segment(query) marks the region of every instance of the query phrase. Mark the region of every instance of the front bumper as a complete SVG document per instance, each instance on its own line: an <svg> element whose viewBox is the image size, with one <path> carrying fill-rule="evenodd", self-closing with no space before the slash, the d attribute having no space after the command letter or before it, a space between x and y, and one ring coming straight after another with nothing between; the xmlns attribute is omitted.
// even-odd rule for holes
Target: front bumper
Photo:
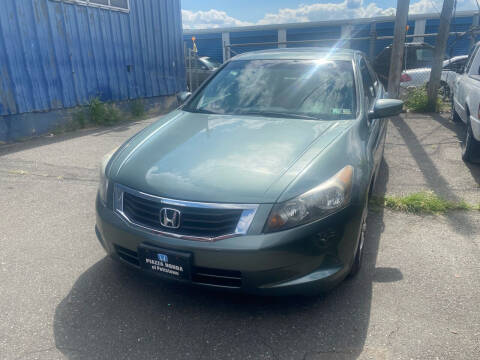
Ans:
<svg viewBox="0 0 480 360"><path fill-rule="evenodd" d="M106 208L97 198L96 204L97 216L96 232L100 242L110 256L126 264L139 269L138 260L138 247L142 244L146 244L164 249L192 254L192 275L208 273L213 277L192 276L191 284L267 295L314 294L331 289L344 279L348 274L353 260L362 211L361 207L353 205L326 219L292 229L270 234L249 234L213 242L202 242L172 238L151 233L132 227L110 209ZM231 279L235 277L235 281L222 281Z"/></svg>

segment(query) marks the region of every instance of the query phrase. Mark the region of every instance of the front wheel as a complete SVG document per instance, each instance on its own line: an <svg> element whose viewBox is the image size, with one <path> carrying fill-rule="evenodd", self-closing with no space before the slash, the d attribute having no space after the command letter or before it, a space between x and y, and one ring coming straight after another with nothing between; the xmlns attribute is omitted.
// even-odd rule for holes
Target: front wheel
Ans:
<svg viewBox="0 0 480 360"><path fill-rule="evenodd" d="M470 122L468 122L466 126L466 132L464 141L462 143L462 159L466 162L472 162L478 158L480 151L480 142L474 138L473 133Z"/></svg>
<svg viewBox="0 0 480 360"><path fill-rule="evenodd" d="M357 248L354 259L353 264L350 270L349 277L355 276L359 271L361 267L363 260L364 249L367 224L368 210L368 200L363 210L359 233L358 235Z"/></svg>

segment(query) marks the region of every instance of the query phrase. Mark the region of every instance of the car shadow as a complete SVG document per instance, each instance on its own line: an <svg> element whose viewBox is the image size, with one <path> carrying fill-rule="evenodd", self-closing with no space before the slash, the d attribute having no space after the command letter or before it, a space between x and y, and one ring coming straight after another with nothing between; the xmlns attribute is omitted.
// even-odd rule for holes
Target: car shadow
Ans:
<svg viewBox="0 0 480 360"><path fill-rule="evenodd" d="M352 279L348 279L330 293L315 297L262 297L213 291L157 280L125 267L109 258L102 259L87 270L77 279L69 293L56 308L54 320L54 331L56 346L68 359L119 359L126 358L149 359L310 359L352 359L371 349L364 349L370 319L373 281L397 281L402 278L398 270L382 268L376 273L375 269L380 237L384 229L383 209L369 212L364 263L360 273ZM376 195L382 196L385 192L389 166L383 161L375 191Z"/></svg>

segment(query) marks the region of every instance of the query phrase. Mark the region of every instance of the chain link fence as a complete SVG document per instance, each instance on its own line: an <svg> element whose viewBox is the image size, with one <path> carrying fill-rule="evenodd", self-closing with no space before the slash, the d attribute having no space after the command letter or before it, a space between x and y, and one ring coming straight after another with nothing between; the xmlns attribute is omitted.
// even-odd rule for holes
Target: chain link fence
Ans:
<svg viewBox="0 0 480 360"><path fill-rule="evenodd" d="M188 91L192 92L196 90L211 74L215 72L217 68L221 66L221 64L215 60L206 56L199 56L197 52L191 49L186 49L185 65L187 77L187 87Z"/></svg>
<svg viewBox="0 0 480 360"><path fill-rule="evenodd" d="M388 43L393 42L393 36L377 36L374 32L368 36L318 39L276 42L223 44L223 57L227 60L238 55L257 50L263 50L281 48L318 47L356 48L361 42L367 50L373 66L381 82L387 89L391 52L391 47ZM434 53L434 45L437 33L430 33L426 34L407 34L406 39L402 72L399 92L404 100L413 91L423 90L428 85ZM210 57L201 57L190 48L185 48L186 57L187 83L189 91L193 91L215 71L220 64L209 65ZM456 75L462 72L467 63L468 54L451 57L446 55L444 60L439 91L439 97L445 102L449 102L454 88ZM452 53L453 47L457 41L468 41L470 45L474 44L480 32L480 26L475 26L464 32L450 32L450 39L447 49L447 54ZM387 44L376 56L375 51L379 44Z"/></svg>
<svg viewBox="0 0 480 360"><path fill-rule="evenodd" d="M372 34L367 37L351 37L339 39L323 39L279 42L235 44L225 45L224 50L226 59L251 51L275 48L310 47L324 47L355 48L355 44L366 41L370 42L369 56L380 80L387 88L391 51L391 47L387 46L376 55L374 53L377 40L386 43L393 40L393 36L378 36ZM406 35L403 66L400 85L400 94L405 99L411 91L426 88L430 78L431 66L434 55L434 45L437 33L430 33L426 34L412 34ZM452 95L457 74L462 72L467 60L468 54L451 57L446 55L444 60L439 91L439 95L442 100L448 102ZM472 46L475 42L477 36L480 32L478 25L465 32L450 32L450 36L455 39L448 44L447 54L452 52L453 47L457 41L468 40Z"/></svg>

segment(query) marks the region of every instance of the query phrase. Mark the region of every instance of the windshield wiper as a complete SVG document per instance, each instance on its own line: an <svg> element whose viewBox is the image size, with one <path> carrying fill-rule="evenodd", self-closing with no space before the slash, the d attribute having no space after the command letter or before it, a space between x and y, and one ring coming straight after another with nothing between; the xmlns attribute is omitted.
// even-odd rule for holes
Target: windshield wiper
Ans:
<svg viewBox="0 0 480 360"><path fill-rule="evenodd" d="M183 110L194 113L210 114L214 114L223 115L220 113L214 112L210 110L202 109L198 109L184 108Z"/></svg>
<svg viewBox="0 0 480 360"><path fill-rule="evenodd" d="M244 115L255 115L269 117L295 118L299 119L318 120L318 118L316 117L304 114L292 113L283 112L269 111L257 111L251 110L253 111L244 110L246 111L240 111L235 113L235 114Z"/></svg>

